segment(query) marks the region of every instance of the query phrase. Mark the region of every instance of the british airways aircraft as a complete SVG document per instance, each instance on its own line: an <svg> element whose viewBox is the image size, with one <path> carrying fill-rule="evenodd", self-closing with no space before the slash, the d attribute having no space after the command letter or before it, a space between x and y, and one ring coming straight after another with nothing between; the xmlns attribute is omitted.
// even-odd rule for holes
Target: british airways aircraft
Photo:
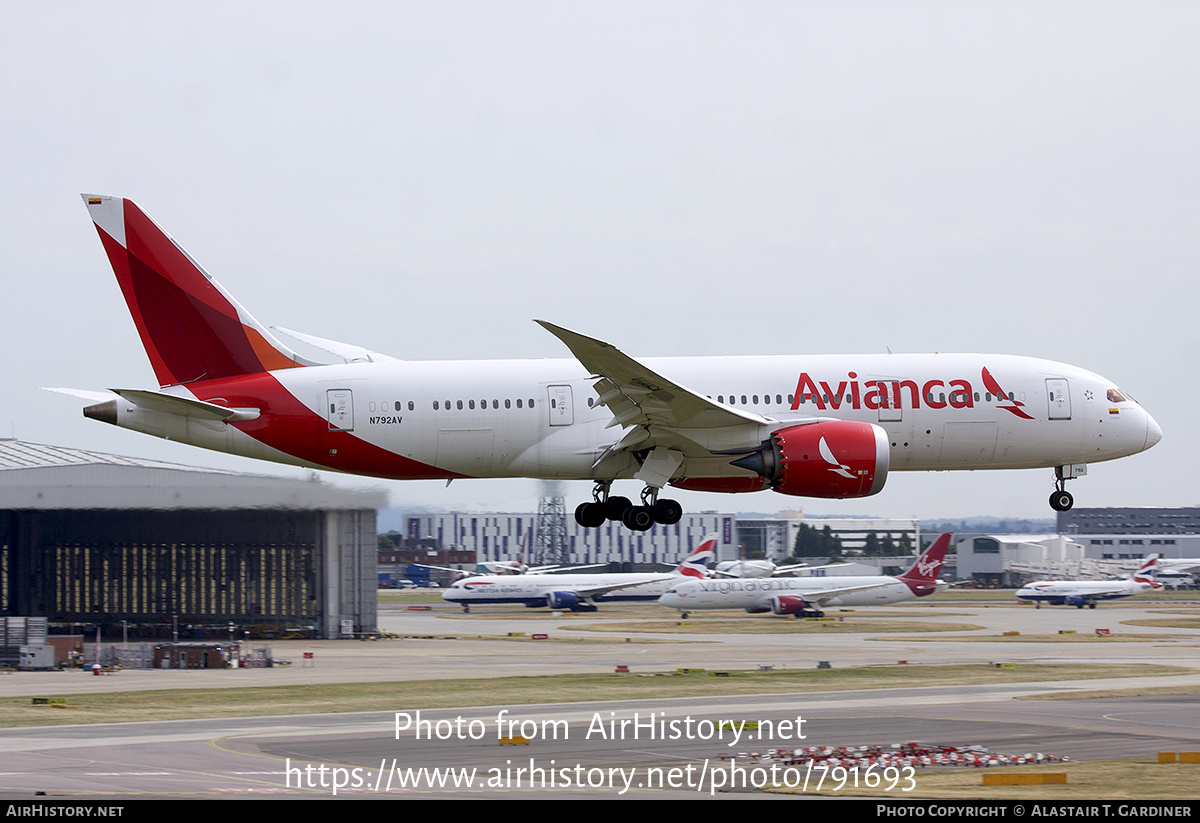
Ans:
<svg viewBox="0 0 1200 823"><path fill-rule="evenodd" d="M461 605L466 613L472 605L495 604L520 604L530 608L544 607L582 612L595 612L599 601L656 601L672 584L681 580L698 580L707 577L709 568L715 560L719 535L708 535L671 573L603 573L591 574L499 575L465 578L454 583L441 595L444 600Z"/></svg>
<svg viewBox="0 0 1200 823"><path fill-rule="evenodd" d="M1137 454L1158 442L1162 433L1151 416L1111 381L1093 372L1048 360L992 354L913 354L633 359L606 342L539 320L572 353L573 359L407 362L349 345L277 328L283 334L324 349L344 362L322 365L298 355L251 315L151 218L129 199L83 194L160 386L156 389L113 389L111 393L73 392L96 402L83 410L87 417L171 440L264 460L391 479L534 478L590 480L593 500L579 504L575 519L587 528L615 519L634 531L679 522L683 508L659 493L668 486L715 493L763 491L813 498L859 498L879 493L891 471L1054 468L1056 480L1050 506L1061 511L1073 506L1065 481L1086 474L1086 464ZM640 505L610 492L618 479L642 482Z"/></svg>
<svg viewBox="0 0 1200 823"><path fill-rule="evenodd" d="M1070 605L1081 609L1086 606L1095 610L1097 601L1128 597L1164 587L1157 579L1159 554L1150 554L1130 579L1109 581L1042 581L1029 583L1016 592L1016 597L1022 601L1033 601L1040 610L1042 601L1052 605Z"/></svg>

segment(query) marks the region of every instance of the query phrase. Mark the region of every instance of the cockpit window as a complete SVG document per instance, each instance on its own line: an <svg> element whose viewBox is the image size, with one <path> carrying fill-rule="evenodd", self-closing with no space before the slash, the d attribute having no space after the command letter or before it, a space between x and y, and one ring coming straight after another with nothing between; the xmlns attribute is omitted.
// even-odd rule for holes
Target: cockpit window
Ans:
<svg viewBox="0 0 1200 823"><path fill-rule="evenodd" d="M1121 393L1117 388L1110 388L1107 392L1107 397L1108 401L1113 403L1126 402L1127 400L1126 396Z"/></svg>

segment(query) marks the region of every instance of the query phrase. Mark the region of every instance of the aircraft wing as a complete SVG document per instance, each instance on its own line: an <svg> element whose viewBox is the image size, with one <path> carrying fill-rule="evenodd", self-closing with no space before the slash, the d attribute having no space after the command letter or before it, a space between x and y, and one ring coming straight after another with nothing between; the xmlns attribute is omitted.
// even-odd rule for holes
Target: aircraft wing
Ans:
<svg viewBox="0 0 1200 823"><path fill-rule="evenodd" d="M847 566L851 564L845 562L820 565L814 565L796 564L776 567L773 576L777 576L804 571L825 570Z"/></svg>
<svg viewBox="0 0 1200 823"><path fill-rule="evenodd" d="M1165 568L1174 571L1185 571L1200 568L1200 559L1194 558L1164 559L1160 558L1158 561L1160 571Z"/></svg>
<svg viewBox="0 0 1200 823"><path fill-rule="evenodd" d="M560 339L588 371L602 380L595 385L603 403L612 411L616 422L624 426L644 424L690 428L769 424L765 417L717 403L661 376L606 342L580 334L539 319L539 324Z"/></svg>
<svg viewBox="0 0 1200 823"><path fill-rule="evenodd" d="M476 576L494 576L492 572L484 572L432 565L421 563L411 563L409 565L432 569L447 571L462 575L464 578Z"/></svg>
<svg viewBox="0 0 1200 823"><path fill-rule="evenodd" d="M1119 587L1115 586L1113 588L1088 592L1075 595L1069 595L1088 601L1127 596L1136 593L1136 591L1131 591L1129 585Z"/></svg>
<svg viewBox="0 0 1200 823"><path fill-rule="evenodd" d="M619 426L629 431L595 461L593 469L625 452L654 449L654 454L644 462L636 478L661 486L669 481L685 456L703 456L746 453L756 448L769 430L778 426L778 421L716 402L659 374L607 343L538 319L539 324L560 339L577 359L597 380L593 385L601 404L614 414L608 427Z"/></svg>
<svg viewBox="0 0 1200 823"><path fill-rule="evenodd" d="M662 582L674 579L678 575L666 575L659 577L653 577L631 582L618 583L604 586L598 586L588 589L576 590L574 593L579 596L589 598L599 597L614 591L640 586L652 583Z"/></svg>
<svg viewBox="0 0 1200 823"><path fill-rule="evenodd" d="M537 567L529 569L524 573L528 575L549 575L559 573L573 572L581 569L596 568L609 565L606 563L598 563L596 564L591 564L572 566Z"/></svg>
<svg viewBox="0 0 1200 823"><path fill-rule="evenodd" d="M827 589L814 592L800 593L805 602L814 602L821 606L827 601L842 595L879 588L890 585L897 581L889 580L889 581L871 584Z"/></svg>

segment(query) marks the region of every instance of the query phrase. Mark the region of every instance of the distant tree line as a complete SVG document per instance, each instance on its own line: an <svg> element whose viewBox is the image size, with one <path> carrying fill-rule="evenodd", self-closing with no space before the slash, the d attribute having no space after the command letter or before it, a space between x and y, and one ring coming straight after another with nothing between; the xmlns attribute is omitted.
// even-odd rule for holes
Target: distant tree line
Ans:
<svg viewBox="0 0 1200 823"><path fill-rule="evenodd" d="M802 523L798 528L793 553L796 558L824 556L836 561L844 558L845 549L840 538L833 533L830 527L826 526L820 530ZM914 546L910 535L906 532L898 540L894 540L890 533L884 533L882 537L873 531L866 534L863 548L852 553L857 556L908 556L914 554Z"/></svg>
<svg viewBox="0 0 1200 823"><path fill-rule="evenodd" d="M825 556L839 561L843 555L843 547L841 541L832 531L830 527L826 526L820 530L805 524L801 523L796 536L793 553L796 558Z"/></svg>

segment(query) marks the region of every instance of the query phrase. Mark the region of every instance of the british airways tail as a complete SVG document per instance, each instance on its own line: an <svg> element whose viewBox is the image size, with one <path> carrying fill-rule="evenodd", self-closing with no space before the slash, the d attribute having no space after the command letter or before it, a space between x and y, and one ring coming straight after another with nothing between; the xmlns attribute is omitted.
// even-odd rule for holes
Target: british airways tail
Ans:
<svg viewBox="0 0 1200 823"><path fill-rule="evenodd" d="M944 533L916 560L912 567L896 579L906 584L916 597L921 597L935 593L938 589L938 577L952 538L952 533Z"/></svg>
<svg viewBox="0 0 1200 823"><path fill-rule="evenodd" d="M83 198L103 244L160 386L165 386L258 373L314 364L293 352L266 329L193 260L190 255L132 201L110 196L83 194Z"/></svg>
<svg viewBox="0 0 1200 823"><path fill-rule="evenodd" d="M1135 582L1155 588L1162 588L1162 584L1158 582L1157 576L1160 555L1157 553L1147 555L1137 572L1133 574L1131 579Z"/></svg>
<svg viewBox="0 0 1200 823"><path fill-rule="evenodd" d="M716 561L716 552L719 536L715 534L706 536L698 546L680 563L674 573L694 578L707 578L709 570Z"/></svg>

